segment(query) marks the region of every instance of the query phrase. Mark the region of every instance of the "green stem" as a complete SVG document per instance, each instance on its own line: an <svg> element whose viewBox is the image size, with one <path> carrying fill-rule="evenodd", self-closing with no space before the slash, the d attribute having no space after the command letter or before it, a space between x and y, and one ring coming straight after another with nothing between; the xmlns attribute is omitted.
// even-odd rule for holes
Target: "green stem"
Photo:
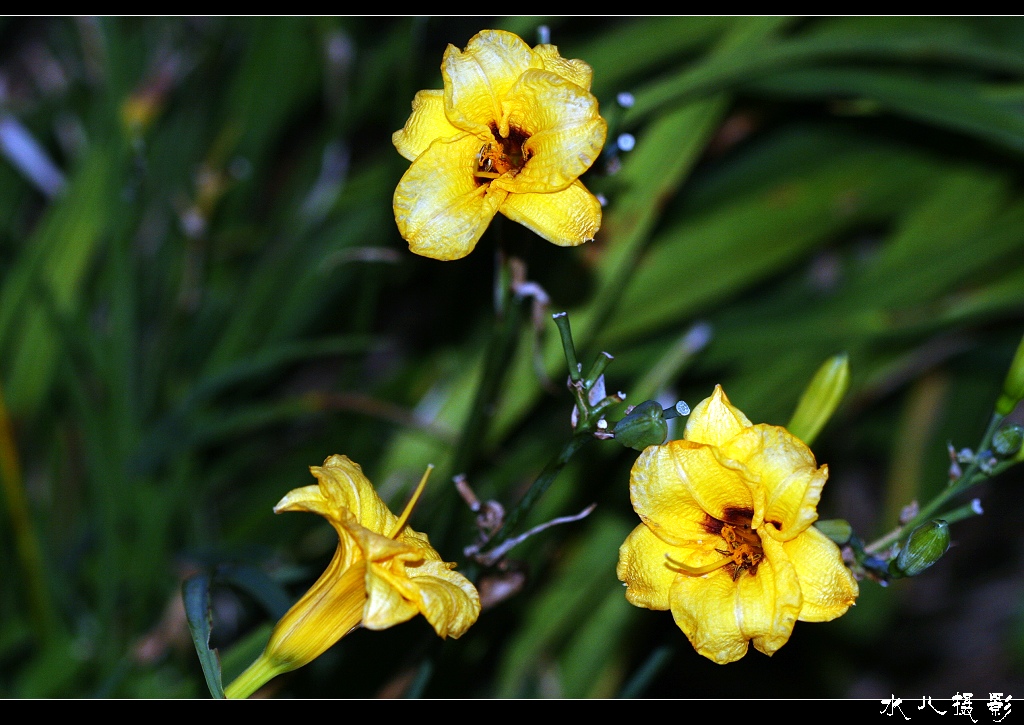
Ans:
<svg viewBox="0 0 1024 725"><path fill-rule="evenodd" d="M897 528L864 548L869 553L877 553L908 535L924 522L930 520L953 498L966 490L976 483L975 478L981 470L982 454L988 450L994 435L1005 417L995 412L976 450L974 459L961 476L924 507L907 523Z"/></svg>
<svg viewBox="0 0 1024 725"><path fill-rule="evenodd" d="M225 698L230 699L244 699L249 697L261 687L275 677L292 669L286 665L271 662L265 653L255 661L225 689Z"/></svg>
<svg viewBox="0 0 1024 725"><path fill-rule="evenodd" d="M534 504L546 491L554 481L558 474L577 451L594 439L590 431L578 431L563 448L561 452L547 464L516 507L508 515L503 526L492 539L490 543L494 545L499 544L509 536L522 516L531 509Z"/></svg>

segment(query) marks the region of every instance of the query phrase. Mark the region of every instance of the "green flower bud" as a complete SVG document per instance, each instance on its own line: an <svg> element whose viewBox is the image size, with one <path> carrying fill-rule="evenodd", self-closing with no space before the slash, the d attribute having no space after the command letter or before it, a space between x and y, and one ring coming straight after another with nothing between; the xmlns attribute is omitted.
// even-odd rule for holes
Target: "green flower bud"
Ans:
<svg viewBox="0 0 1024 725"><path fill-rule="evenodd" d="M897 558L890 563L889 572L894 578L918 575L939 560L949 548L950 544L949 524L943 520L934 520L925 523L914 530Z"/></svg>
<svg viewBox="0 0 1024 725"><path fill-rule="evenodd" d="M789 431L802 440L805 444L810 445L835 411L849 387L849 366L848 355L844 353L829 358L819 369L803 393L795 411L787 427Z"/></svg>
<svg viewBox="0 0 1024 725"><path fill-rule="evenodd" d="M1024 442L1024 427L1017 425L1009 425L998 431L993 437L992 444L993 450L998 457L1003 458L1011 458L1019 452Z"/></svg>
<svg viewBox="0 0 1024 725"><path fill-rule="evenodd" d="M1024 338L1024 336L1019 344L1005 380L1003 390L996 404L996 412L1003 416L1008 415L1024 397Z"/></svg>
<svg viewBox="0 0 1024 725"><path fill-rule="evenodd" d="M838 545L844 545L850 541L852 534L852 526L845 520L841 519L817 520L813 526Z"/></svg>
<svg viewBox="0 0 1024 725"><path fill-rule="evenodd" d="M615 425L614 432L614 438L627 447L640 451L652 445L659 445L665 442L668 434L668 428L661 405L655 401L649 400L638 405Z"/></svg>

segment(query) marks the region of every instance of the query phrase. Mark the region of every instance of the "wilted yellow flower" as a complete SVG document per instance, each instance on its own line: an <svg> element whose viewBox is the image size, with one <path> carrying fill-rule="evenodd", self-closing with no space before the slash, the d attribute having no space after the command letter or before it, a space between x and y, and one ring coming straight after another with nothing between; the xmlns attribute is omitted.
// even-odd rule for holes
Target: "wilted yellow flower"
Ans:
<svg viewBox="0 0 1024 725"><path fill-rule="evenodd" d="M311 662L358 625L379 631L422 614L441 637L459 638L476 620L480 612L479 594L473 584L444 561L425 536L405 524L429 474L429 469L401 517L396 517L381 500L357 463L344 456L332 455L319 467L309 468L320 483L290 491L275 507L275 512L302 510L316 513L328 519L339 535L339 544L327 569L314 585L277 623L263 655L226 690L228 697L246 697L271 678Z"/></svg>
<svg viewBox="0 0 1024 725"><path fill-rule="evenodd" d="M397 226L414 253L442 260L460 259L470 253L498 211L558 246L574 246L593 239L602 221L600 204L578 179L599 156L608 129L590 89L592 70L584 61L561 58L555 46L543 44L531 49L521 38L503 30L484 30L471 39L464 52L449 44L441 65L445 89L418 91L412 103L412 113L403 129L394 133L393 142L400 154L413 162L396 189L393 202Z"/></svg>
<svg viewBox="0 0 1024 725"><path fill-rule="evenodd" d="M844 564L837 546L811 525L817 518L816 507L827 476L827 466L818 467L809 448L784 428L765 424L753 425L727 398L719 385L712 396L696 406L688 421L683 439L645 449L631 470L630 498L642 521L621 546L617 574L627 585L626 599L636 606L671 611L676 622L699 653L721 664L743 658L749 642L769 656L788 641L796 621L824 622L844 614L858 596L858 584Z"/></svg>

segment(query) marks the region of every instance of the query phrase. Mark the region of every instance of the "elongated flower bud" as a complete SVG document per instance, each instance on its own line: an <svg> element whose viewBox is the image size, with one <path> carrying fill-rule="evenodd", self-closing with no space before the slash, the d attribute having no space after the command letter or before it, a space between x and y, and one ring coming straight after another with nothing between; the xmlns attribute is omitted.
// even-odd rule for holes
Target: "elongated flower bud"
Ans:
<svg viewBox="0 0 1024 725"><path fill-rule="evenodd" d="M1019 344L1005 380L1003 390L996 404L996 412L1000 415L1007 416L1024 397L1024 338L1024 336Z"/></svg>
<svg viewBox="0 0 1024 725"><path fill-rule="evenodd" d="M835 543L841 546L849 542L853 533L851 525L845 519L830 519L826 520L817 520L813 526Z"/></svg>
<svg viewBox="0 0 1024 725"><path fill-rule="evenodd" d="M668 428L661 405L655 401L649 400L638 405L628 414L617 423L614 429L615 439L627 447L640 451L652 445L659 445L665 442L668 434Z"/></svg>
<svg viewBox="0 0 1024 725"><path fill-rule="evenodd" d="M849 366L848 355L844 353L829 358L819 369L805 390L787 427L789 431L802 440L805 444L810 445L835 411L849 387Z"/></svg>
<svg viewBox="0 0 1024 725"><path fill-rule="evenodd" d="M915 576L931 566L943 556L950 546L950 536L948 523L943 520L933 520L923 524L913 531L904 547L895 560L890 563L889 571L892 576L897 577Z"/></svg>

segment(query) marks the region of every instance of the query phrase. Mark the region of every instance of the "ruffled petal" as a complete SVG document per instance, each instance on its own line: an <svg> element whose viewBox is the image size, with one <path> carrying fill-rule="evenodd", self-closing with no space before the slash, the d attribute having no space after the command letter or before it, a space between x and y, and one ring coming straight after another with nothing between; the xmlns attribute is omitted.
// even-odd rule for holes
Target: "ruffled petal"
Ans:
<svg viewBox="0 0 1024 725"><path fill-rule="evenodd" d="M629 535L619 549L619 558L616 571L618 579L627 585L626 598L633 605L655 610L667 610L670 606L669 595L672 583L678 574L668 566L667 555L678 561L689 554L687 550L671 545L660 539L644 524L640 524Z"/></svg>
<svg viewBox="0 0 1024 725"><path fill-rule="evenodd" d="M415 566L407 566L405 574L409 577L406 586L406 591L414 590L416 606L441 638L459 638L478 618L481 607L479 595L475 587L462 575L452 570L453 564L437 561L425 561Z"/></svg>
<svg viewBox="0 0 1024 725"><path fill-rule="evenodd" d="M592 67L580 59L567 59L560 56L556 46L548 44L542 44L534 47L534 63L537 67L556 74L588 91L590 90L593 73Z"/></svg>
<svg viewBox="0 0 1024 725"><path fill-rule="evenodd" d="M675 578L670 594L671 612L676 623L687 637L698 653L720 664L736 661L744 656L748 648L748 638L742 634L736 615L738 588L727 571L720 569L703 576L692 576L682 575Z"/></svg>
<svg viewBox="0 0 1024 725"><path fill-rule="evenodd" d="M534 57L528 45L514 34L499 30L485 30L474 36L463 51L450 44L444 55L441 68L444 81L445 112L450 122L461 129L479 134L485 132L491 124L498 124L502 116L501 101L524 72L531 67ZM498 128L502 137L508 137L508 127Z"/></svg>
<svg viewBox="0 0 1024 725"><path fill-rule="evenodd" d="M394 196L394 211L399 231L414 253L440 260L456 260L468 255L480 239L507 193L488 184L480 184L474 174L481 141L475 136L465 134L454 139L436 141L414 161L399 183Z"/></svg>
<svg viewBox="0 0 1024 725"><path fill-rule="evenodd" d="M601 152L607 132L606 122L599 116L596 98L576 84L547 71L532 70L525 72L501 104L507 127L517 129L529 137L522 147L528 161L517 175L496 180L499 185L514 193L558 191L569 185L591 166Z"/></svg>
<svg viewBox="0 0 1024 725"><path fill-rule="evenodd" d="M699 653L721 664L734 661L743 657L751 640L759 651L771 655L788 640L800 609L800 591L795 572L781 551L781 544L770 542L765 550L766 556L754 575L744 572L734 582L731 574L724 568L702 576L681 575L675 579L670 595L672 613L676 622Z"/></svg>
<svg viewBox="0 0 1024 725"><path fill-rule="evenodd" d="M743 429L752 425L749 419L738 409L732 406L720 385L716 385L713 395L697 404L692 411L687 422L684 434L685 440L719 446L740 433Z"/></svg>
<svg viewBox="0 0 1024 725"><path fill-rule="evenodd" d="M407 581L403 576L392 573L390 565L398 562L389 562L385 564L369 564L366 568L365 584L366 598L362 622L363 626L372 630L382 630L408 620L417 615L420 611L414 600L407 596Z"/></svg>
<svg viewBox="0 0 1024 725"><path fill-rule="evenodd" d="M577 181L561 191L550 193L509 194L498 210L512 220L525 226L546 240L560 246L574 246L593 240L600 226L602 215L600 203L581 182ZM500 179L491 184L497 184Z"/></svg>
<svg viewBox="0 0 1024 725"><path fill-rule="evenodd" d="M799 617L800 621L817 622L828 621L842 615L854 604L859 592L859 587L851 572L843 563L841 553L837 545L812 526L808 528L799 536L782 544L787 556L795 568L803 598L803 604Z"/></svg>
<svg viewBox="0 0 1024 725"><path fill-rule="evenodd" d="M678 440L647 448L636 461L631 472L630 493L634 509L659 537L670 543L683 546L708 534L712 518L720 521L733 520L743 516L753 520L755 512L755 499L741 471L724 466L713 448L684 440Z"/></svg>
<svg viewBox="0 0 1024 725"><path fill-rule="evenodd" d="M724 454L741 462L758 477L766 495L764 520L773 525L767 530L773 538L782 541L793 540L819 517L816 510L828 472L825 466L819 468L811 451L802 441L782 427L759 424L746 429L722 446Z"/></svg>
<svg viewBox="0 0 1024 725"><path fill-rule="evenodd" d="M403 129L395 132L392 137L393 143L400 154L408 160L413 161L428 148L433 141L439 139L449 139L463 132L450 123L445 115L443 90L422 90L417 93L412 103L412 112Z"/></svg>
<svg viewBox="0 0 1024 725"><path fill-rule="evenodd" d="M766 558L761 563L755 575L740 575L739 581L743 606L740 616L742 629L745 635L750 637L756 649L770 656L788 641L801 610L802 604L802 593L794 566L779 543L762 536L762 545Z"/></svg>

